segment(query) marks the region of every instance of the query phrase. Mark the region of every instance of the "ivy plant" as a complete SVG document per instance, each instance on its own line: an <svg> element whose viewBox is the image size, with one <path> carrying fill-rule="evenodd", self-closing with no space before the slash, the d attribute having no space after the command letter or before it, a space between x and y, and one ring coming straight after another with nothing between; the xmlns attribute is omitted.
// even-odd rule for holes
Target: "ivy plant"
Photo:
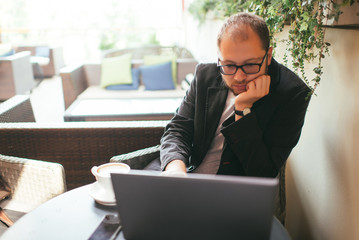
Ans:
<svg viewBox="0 0 359 240"><path fill-rule="evenodd" d="M330 43L324 41L326 21L333 19L337 22L341 13L341 6L353 5L355 2L359 3L359 0L343 0L339 2L332 0L196 0L189 6L189 12L202 23L206 20L209 13L216 18L221 19L232 15L239 12L252 12L262 17L267 23L270 33L272 46L276 47L277 40L274 37L275 34L283 31L285 25L291 25L286 43L286 52L283 59L285 64L288 65L288 53L291 57L291 63L293 70L300 74L302 78L311 89L311 94L315 93L315 90L319 84L323 73L322 59L329 55L329 49ZM314 78L308 79L305 69L306 63L315 63L314 72Z"/></svg>

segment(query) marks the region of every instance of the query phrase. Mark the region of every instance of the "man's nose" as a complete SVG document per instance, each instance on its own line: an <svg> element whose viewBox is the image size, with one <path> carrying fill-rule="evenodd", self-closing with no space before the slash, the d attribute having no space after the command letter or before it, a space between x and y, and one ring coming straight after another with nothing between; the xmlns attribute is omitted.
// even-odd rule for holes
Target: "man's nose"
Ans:
<svg viewBox="0 0 359 240"><path fill-rule="evenodd" d="M238 68L238 69L234 76L234 80L239 81L244 81L246 79L247 75L241 68Z"/></svg>

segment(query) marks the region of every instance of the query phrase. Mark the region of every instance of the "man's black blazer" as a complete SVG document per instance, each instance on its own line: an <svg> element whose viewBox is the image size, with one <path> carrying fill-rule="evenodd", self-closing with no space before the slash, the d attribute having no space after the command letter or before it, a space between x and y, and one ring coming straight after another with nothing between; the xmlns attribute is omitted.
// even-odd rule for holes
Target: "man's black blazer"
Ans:
<svg viewBox="0 0 359 240"><path fill-rule="evenodd" d="M251 176L274 177L278 174L279 169L283 166L291 151L298 142L309 102L307 98L310 89L299 77L287 68L273 60L268 69L268 73L271 77L270 91L268 95L257 101L253 106L250 113L236 122L233 115L222 124L221 131L225 138L225 145L228 149L227 154L221 156L228 158L237 163L237 175ZM216 64L199 64L196 69L195 77L174 117L167 126L161 141L161 166L163 170L170 161L177 159L183 160L190 171L199 166L209 149L225 105L228 89L223 82Z"/></svg>

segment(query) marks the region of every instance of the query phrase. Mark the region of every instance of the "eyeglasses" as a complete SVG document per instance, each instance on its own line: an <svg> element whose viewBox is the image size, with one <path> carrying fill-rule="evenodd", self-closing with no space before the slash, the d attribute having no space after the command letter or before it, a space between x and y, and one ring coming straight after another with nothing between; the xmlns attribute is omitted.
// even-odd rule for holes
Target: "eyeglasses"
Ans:
<svg viewBox="0 0 359 240"><path fill-rule="evenodd" d="M259 72L263 63L265 58L266 58L268 51L267 51L262 60L260 64L252 63L250 63L242 65L239 66L234 64L220 65L220 61L222 61L218 58L217 66L222 74L225 75L232 75L236 74L239 68L246 74L255 74Z"/></svg>

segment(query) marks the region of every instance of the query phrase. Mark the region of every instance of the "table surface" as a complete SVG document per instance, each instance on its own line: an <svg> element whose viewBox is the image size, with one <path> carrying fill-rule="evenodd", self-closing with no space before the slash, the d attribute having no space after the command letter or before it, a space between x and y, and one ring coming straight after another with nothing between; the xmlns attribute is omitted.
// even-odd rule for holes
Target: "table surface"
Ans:
<svg viewBox="0 0 359 240"><path fill-rule="evenodd" d="M107 117L112 118L138 118L143 117L147 120L151 117L157 118L162 116L166 118L166 120L171 118L176 110L179 106L183 98L149 98L147 99L77 99L65 112L64 117L65 121L73 121L82 120L85 118L103 118Z"/></svg>
<svg viewBox="0 0 359 240"><path fill-rule="evenodd" d="M117 213L115 207L108 207L97 204L89 194L90 188L90 184L82 187L69 191L50 200L24 216L20 219L2 235L1 240L27 239L29 240L56 239L88 239L101 222L105 215ZM270 239L283 240L291 239L286 230L276 218L273 218L271 234ZM124 239L122 233L115 239L119 240Z"/></svg>

